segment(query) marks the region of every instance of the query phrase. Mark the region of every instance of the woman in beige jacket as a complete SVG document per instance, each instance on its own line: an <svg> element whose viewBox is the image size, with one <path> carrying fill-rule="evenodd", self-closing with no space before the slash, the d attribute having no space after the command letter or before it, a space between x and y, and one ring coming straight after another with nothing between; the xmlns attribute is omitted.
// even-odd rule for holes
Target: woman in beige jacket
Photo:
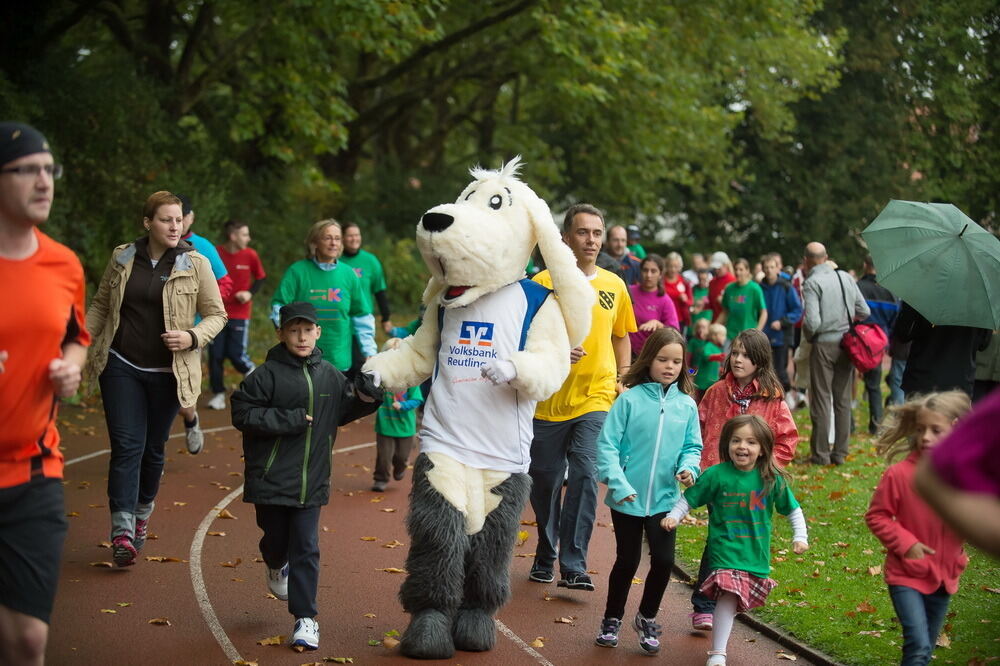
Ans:
<svg viewBox="0 0 1000 666"><path fill-rule="evenodd" d="M227 317L209 261L181 239L181 202L175 195L162 190L151 195L143 208L143 225L149 234L115 249L87 313L86 325L93 338L87 366L90 387L96 377L100 384L111 447L108 489L114 562L119 566L131 566L145 541L164 462L164 448L171 425L180 407L194 405L201 388L200 350L224 327ZM195 325L195 313L203 316Z"/></svg>

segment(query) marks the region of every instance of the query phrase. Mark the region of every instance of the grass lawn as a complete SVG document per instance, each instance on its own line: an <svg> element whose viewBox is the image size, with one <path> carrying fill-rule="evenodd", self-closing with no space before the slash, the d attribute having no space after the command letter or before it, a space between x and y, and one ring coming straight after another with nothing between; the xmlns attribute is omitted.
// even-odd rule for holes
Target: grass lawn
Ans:
<svg viewBox="0 0 1000 666"><path fill-rule="evenodd" d="M810 427L807 408L794 412L801 438L795 462L789 466L793 491L800 502L808 522L810 550L798 557L791 550L791 532L787 519L775 516L776 533L772 542L772 577L779 582L765 607L753 611L758 618L779 627L843 663L863 665L899 663L902 637L881 572L885 551L868 529L862 517L886 464L875 452L872 437L867 434L867 403L862 403L854 413L861 433L851 436L851 454L841 467L820 467L807 464ZM1000 562L968 546L970 562L961 580L959 591L952 599L944 632L935 653L935 664L971 664L1000 663ZM683 525L677 537L678 560L692 573L696 573L707 527ZM693 513L696 518L707 519L704 509Z"/></svg>

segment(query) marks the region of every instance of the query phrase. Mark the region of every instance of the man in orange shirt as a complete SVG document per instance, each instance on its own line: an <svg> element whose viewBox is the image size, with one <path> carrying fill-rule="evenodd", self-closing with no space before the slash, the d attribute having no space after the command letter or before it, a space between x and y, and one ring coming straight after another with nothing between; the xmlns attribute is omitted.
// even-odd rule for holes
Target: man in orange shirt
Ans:
<svg viewBox="0 0 1000 666"><path fill-rule="evenodd" d="M54 182L61 175L62 167L54 163L47 141L37 130L21 123L0 122L0 301L5 309L0 321L0 664L42 664L66 527L63 498L63 460L55 421L59 399L77 392L90 338L84 326L84 283L82 266L73 252L36 229L48 219L54 193Z"/></svg>

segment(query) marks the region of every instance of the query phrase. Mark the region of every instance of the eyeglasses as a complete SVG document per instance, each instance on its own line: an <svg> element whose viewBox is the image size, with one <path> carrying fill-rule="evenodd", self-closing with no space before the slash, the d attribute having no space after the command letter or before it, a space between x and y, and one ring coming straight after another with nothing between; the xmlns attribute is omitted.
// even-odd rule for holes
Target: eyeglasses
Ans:
<svg viewBox="0 0 1000 666"><path fill-rule="evenodd" d="M51 164L41 165L33 164L21 166L0 169L0 173L12 173L26 177L37 178L43 170L49 176L54 180L60 179L63 174L63 166L60 164Z"/></svg>

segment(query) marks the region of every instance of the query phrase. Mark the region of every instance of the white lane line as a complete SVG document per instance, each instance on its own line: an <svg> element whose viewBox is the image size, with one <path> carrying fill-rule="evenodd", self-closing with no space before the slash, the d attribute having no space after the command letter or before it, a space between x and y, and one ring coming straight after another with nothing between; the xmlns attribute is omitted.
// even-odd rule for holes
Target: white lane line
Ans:
<svg viewBox="0 0 1000 666"><path fill-rule="evenodd" d="M534 649L518 636L501 621L496 618L495 623L500 632L524 651L535 659L541 666L555 666L549 661L545 657Z"/></svg>
<svg viewBox="0 0 1000 666"><path fill-rule="evenodd" d="M235 430L234 426L230 425L231 426L226 426L211 428L203 429L202 432L205 433L211 433L224 431L231 430ZM185 436L186 432L179 432L169 436L168 439L177 438Z"/></svg>
<svg viewBox="0 0 1000 666"><path fill-rule="evenodd" d="M200 609L210 630L231 663L241 659L238 652L221 625L209 599L203 576L201 564L202 546L207 532L221 510L225 509L230 503L242 494L245 485L241 484L221 501L218 505L208 512L197 529L191 545L189 556L189 567L195 595Z"/></svg>
<svg viewBox="0 0 1000 666"><path fill-rule="evenodd" d="M103 449L65 462L63 466L69 466L89 459L94 458L107 453L110 453L110 449Z"/></svg>

